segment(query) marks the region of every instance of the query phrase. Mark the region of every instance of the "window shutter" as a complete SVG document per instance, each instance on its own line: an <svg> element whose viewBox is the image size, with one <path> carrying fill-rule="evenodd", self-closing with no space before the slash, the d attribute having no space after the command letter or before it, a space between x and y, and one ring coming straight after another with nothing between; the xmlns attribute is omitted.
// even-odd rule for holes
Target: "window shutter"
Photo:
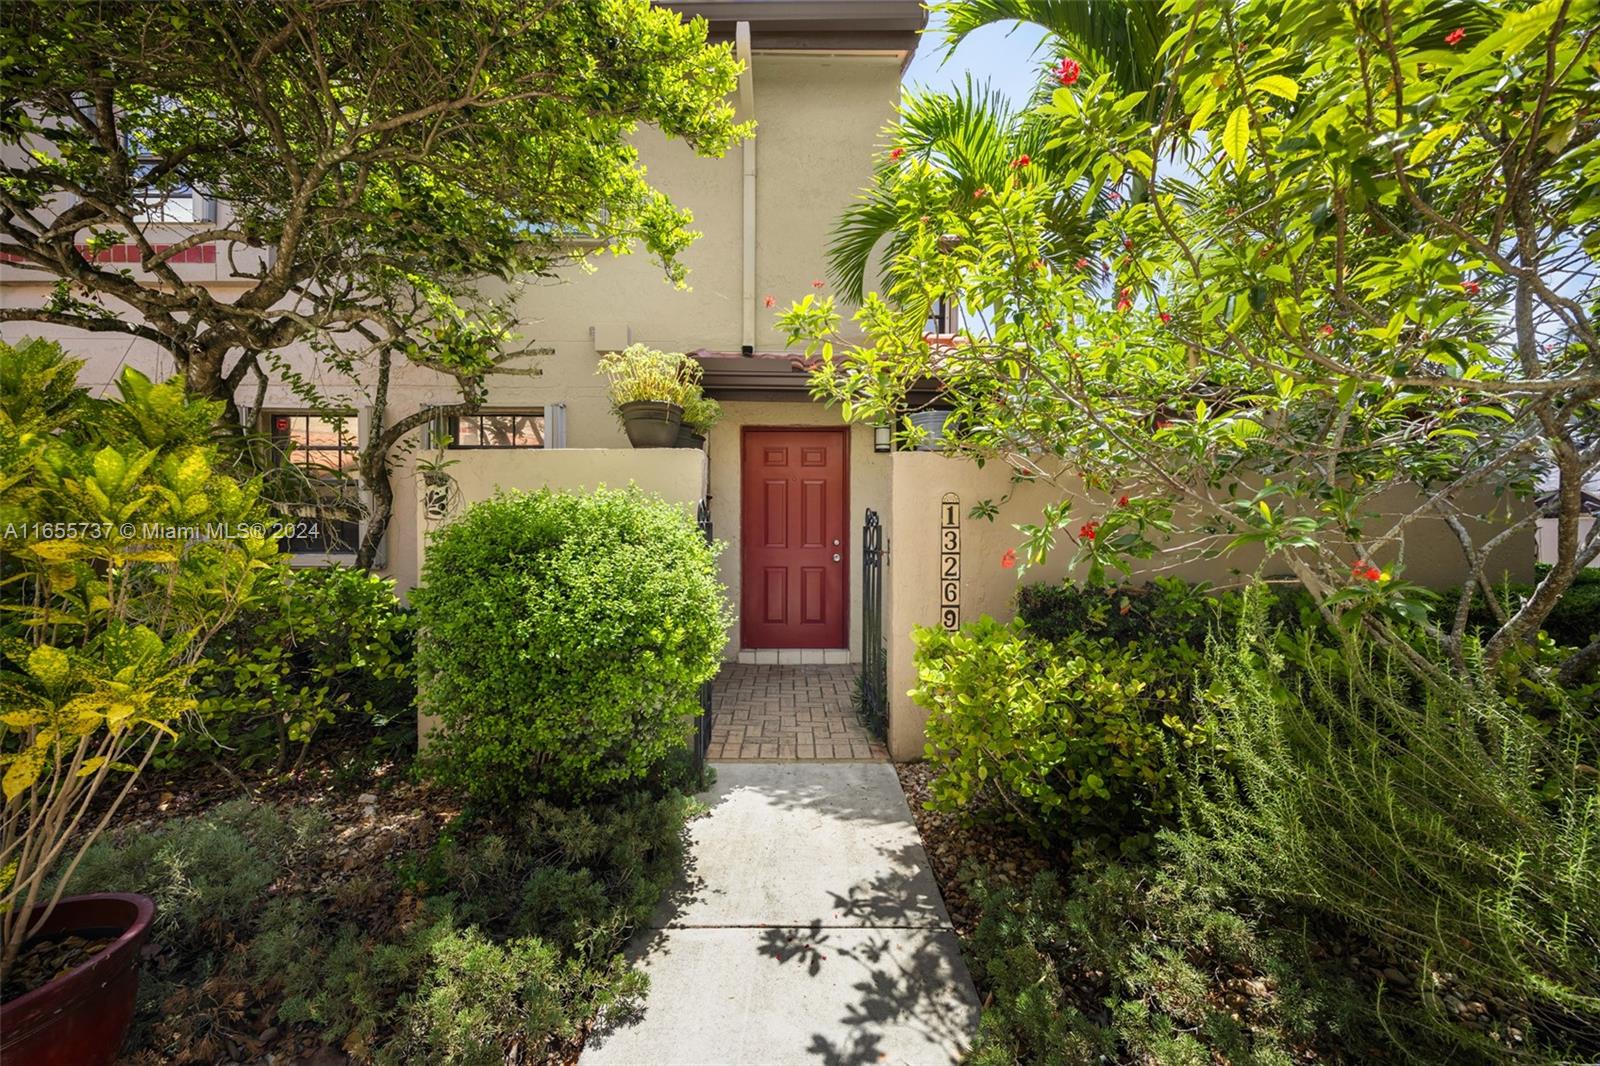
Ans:
<svg viewBox="0 0 1600 1066"><path fill-rule="evenodd" d="M566 448L567 415L566 403L552 403L545 406L545 448Z"/></svg>

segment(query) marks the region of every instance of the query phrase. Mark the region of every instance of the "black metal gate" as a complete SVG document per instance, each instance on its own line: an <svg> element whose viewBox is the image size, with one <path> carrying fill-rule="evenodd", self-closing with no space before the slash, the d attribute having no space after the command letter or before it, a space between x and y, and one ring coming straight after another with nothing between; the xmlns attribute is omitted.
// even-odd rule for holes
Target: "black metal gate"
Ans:
<svg viewBox="0 0 1600 1066"><path fill-rule="evenodd" d="M706 756L710 746L712 731L712 708L713 682L709 680L700 685L699 699L702 710L692 742L693 763L696 776L703 780ZM697 511L697 524L709 545L713 540L713 530L708 497L699 503Z"/></svg>
<svg viewBox="0 0 1600 1066"><path fill-rule="evenodd" d="M886 649L883 636L883 569L886 552L883 545L883 530L877 511L866 509L863 529L862 620L862 663L858 686L859 710L864 723L873 734L883 739L886 735L887 723L887 688Z"/></svg>

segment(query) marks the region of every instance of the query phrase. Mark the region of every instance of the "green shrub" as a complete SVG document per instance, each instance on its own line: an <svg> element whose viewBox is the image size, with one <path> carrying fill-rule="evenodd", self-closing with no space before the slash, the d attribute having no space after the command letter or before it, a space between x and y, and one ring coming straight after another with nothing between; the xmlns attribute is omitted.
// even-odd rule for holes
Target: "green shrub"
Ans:
<svg viewBox="0 0 1600 1066"><path fill-rule="evenodd" d="M585 797L606 786L641 778L684 742L699 711L698 689L718 668L727 620L712 549L682 509L638 493L602 490L578 495L549 492L504 494L474 506L431 540L420 587L412 594L421 628L417 658L421 707L442 722L424 759L430 775L482 799L510 803L532 796Z"/></svg>
<svg viewBox="0 0 1600 1066"><path fill-rule="evenodd" d="M1340 970L1309 954L1304 936L1232 904L1216 887L1168 862L1141 865L1105 864L1081 872L1066 890L1054 873L1040 874L1029 888L976 886L982 915L971 944L975 980L989 994L972 1055L973 1066L1011 1066L1016 1063L1093 1064L1112 1062L1204 1066L1219 1062L1273 1066L1338 1058L1341 1044L1352 1061L1368 1061L1371 1046L1385 1042L1364 1004L1368 995ZM1407 1048L1427 1062L1422 1045Z"/></svg>
<svg viewBox="0 0 1600 1066"><path fill-rule="evenodd" d="M1164 746L1171 739L1187 746L1202 739L1185 724L1186 658L1175 649L1125 647L1108 640L1081 639L1056 645L1030 638L1017 624L1003 625L987 616L953 634L927 628L915 631L918 686L911 695L932 712L926 724L926 756L938 772L930 786L933 805L945 810L990 806L1047 840L1077 840L1104 833L1130 847L1141 844L1143 831L1172 810L1173 788Z"/></svg>
<svg viewBox="0 0 1600 1066"><path fill-rule="evenodd" d="M1236 624L1242 598L1236 593L1212 593L1205 583L1192 583L1176 578L1160 578L1142 585L1033 584L1018 589L1017 616L1032 635L1047 641L1061 641L1085 637L1105 637L1121 643L1182 644L1197 651L1203 650L1210 635L1220 626L1229 630ZM1323 622L1304 589L1279 587L1266 595L1271 623L1316 630Z"/></svg>
<svg viewBox="0 0 1600 1066"><path fill-rule="evenodd" d="M517 1048L528 1062L569 1041L604 1007L631 1004L645 987L642 976L631 971L621 951L681 870L683 826L694 804L688 797L669 791L662 794L632 793L589 807L563 808L540 802L494 821L460 818L428 848L394 857L397 869L347 870L323 815L240 800L148 830L124 832L89 849L69 891L142 891L156 898L158 955L141 978L138 1022L131 1046L193 1045L196 1032L228 1028L238 1008L256 999L276 1008L274 1023L313 1027L321 1039L365 1062L501 1063ZM190 1014L169 1019L172 1002L190 1005Z"/></svg>
<svg viewBox="0 0 1600 1066"><path fill-rule="evenodd" d="M276 770L285 769L296 747L303 753L318 730L334 724L341 714L385 721L411 713L415 696L412 669L413 626L410 613L399 605L391 581L352 567L334 566L293 571L264 593L255 608L245 613L214 640L196 676L201 712L210 740L231 752L230 759L247 766L271 759Z"/></svg>
<svg viewBox="0 0 1600 1066"><path fill-rule="evenodd" d="M1302 635L1294 662L1264 635L1260 608L1246 609L1236 640L1212 648L1207 693L1215 750L1194 753L1183 782L1182 808L1189 854L1217 870L1236 891L1329 912L1432 972L1450 974L1466 989L1530 1014L1532 1040L1556 1059L1575 1048L1590 1059L1600 1048L1600 792L1595 766L1600 730L1591 708L1556 707L1553 718L1540 722L1514 711L1501 696L1446 679L1422 684L1414 671L1352 638L1339 649L1316 647ZM1444 1036L1470 1041L1441 1011L1437 1028Z"/></svg>
<svg viewBox="0 0 1600 1066"><path fill-rule="evenodd" d="M1582 572L1556 603L1540 628L1557 644L1567 647L1583 647L1600 637L1600 568L1591 568ZM1515 611L1533 592L1533 585L1510 583L1496 588L1497 595L1508 611ZM1482 593L1476 592L1469 621L1474 625L1491 632L1497 625L1496 619L1484 601ZM1453 603L1453 597L1447 597L1445 602Z"/></svg>

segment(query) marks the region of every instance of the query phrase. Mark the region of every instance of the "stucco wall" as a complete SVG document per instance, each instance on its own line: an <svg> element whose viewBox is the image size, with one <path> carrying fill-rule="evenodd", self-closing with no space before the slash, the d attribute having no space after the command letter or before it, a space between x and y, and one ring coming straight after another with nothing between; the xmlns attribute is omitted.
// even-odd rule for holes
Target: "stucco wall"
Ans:
<svg viewBox="0 0 1600 1066"><path fill-rule="evenodd" d="M809 402L731 402L724 404L725 416L708 435L711 507L714 535L728 546L720 558L723 583L728 587L730 602L738 608L742 586L740 568L742 494L740 471L741 436L743 427L835 427L843 425L836 412ZM859 425L848 428L848 470L849 483L845 525L847 546L849 642L851 661L861 660L861 529L867 507L886 515L889 503L890 455L874 453L871 430ZM727 657L734 658L741 648L737 621L730 630Z"/></svg>
<svg viewBox="0 0 1600 1066"><path fill-rule="evenodd" d="M891 757L900 760L921 758L927 713L907 695L915 684L911 631L914 625L938 626L940 619L940 503L947 492L959 496L961 507L960 607L963 623L985 614L1004 620L1013 618L1018 584L1062 581L1073 549L1065 544L1044 565L1023 571L1001 565L1007 548L1018 548L1023 539L1015 525L1038 522L1043 503L1060 501L1064 491L1082 502L1073 511L1087 519L1105 509L1107 498L1045 483L1012 485L1007 468L991 465L980 469L973 463L924 452L901 452L890 457L889 492L892 501L885 524L891 550L885 574ZM1465 567L1457 541L1441 521L1421 521L1409 528L1404 545L1406 578L1434 588L1461 582ZM1260 553L1243 550L1225 557L1171 568L1159 558L1137 564L1133 581L1142 581L1159 573L1224 585L1255 571ZM1491 558L1490 574L1522 580L1531 577L1534 563L1534 534L1531 523ZM1504 505L1486 497L1478 512L1484 518L1468 524L1479 538L1508 521ZM1012 493L993 522L967 517L972 506L985 498L998 501ZM1379 510L1399 511L1400 499L1395 499ZM1392 553L1376 560L1385 565L1393 561Z"/></svg>

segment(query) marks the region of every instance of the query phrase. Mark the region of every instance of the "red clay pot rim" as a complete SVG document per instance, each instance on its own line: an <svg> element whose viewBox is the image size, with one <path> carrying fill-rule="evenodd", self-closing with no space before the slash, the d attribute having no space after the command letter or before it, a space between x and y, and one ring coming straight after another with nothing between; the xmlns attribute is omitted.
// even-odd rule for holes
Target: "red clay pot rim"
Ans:
<svg viewBox="0 0 1600 1066"><path fill-rule="evenodd" d="M129 903L135 908L134 919L118 938L85 961L36 988L0 1006L4 1013L13 1016L25 1012L46 999L56 986L66 983L77 974L92 967L131 941L142 937L153 920L155 905L153 900L146 896L134 893L95 893L63 897L56 905L57 909L71 902L92 901L117 901ZM69 928L61 931L70 934Z"/></svg>

